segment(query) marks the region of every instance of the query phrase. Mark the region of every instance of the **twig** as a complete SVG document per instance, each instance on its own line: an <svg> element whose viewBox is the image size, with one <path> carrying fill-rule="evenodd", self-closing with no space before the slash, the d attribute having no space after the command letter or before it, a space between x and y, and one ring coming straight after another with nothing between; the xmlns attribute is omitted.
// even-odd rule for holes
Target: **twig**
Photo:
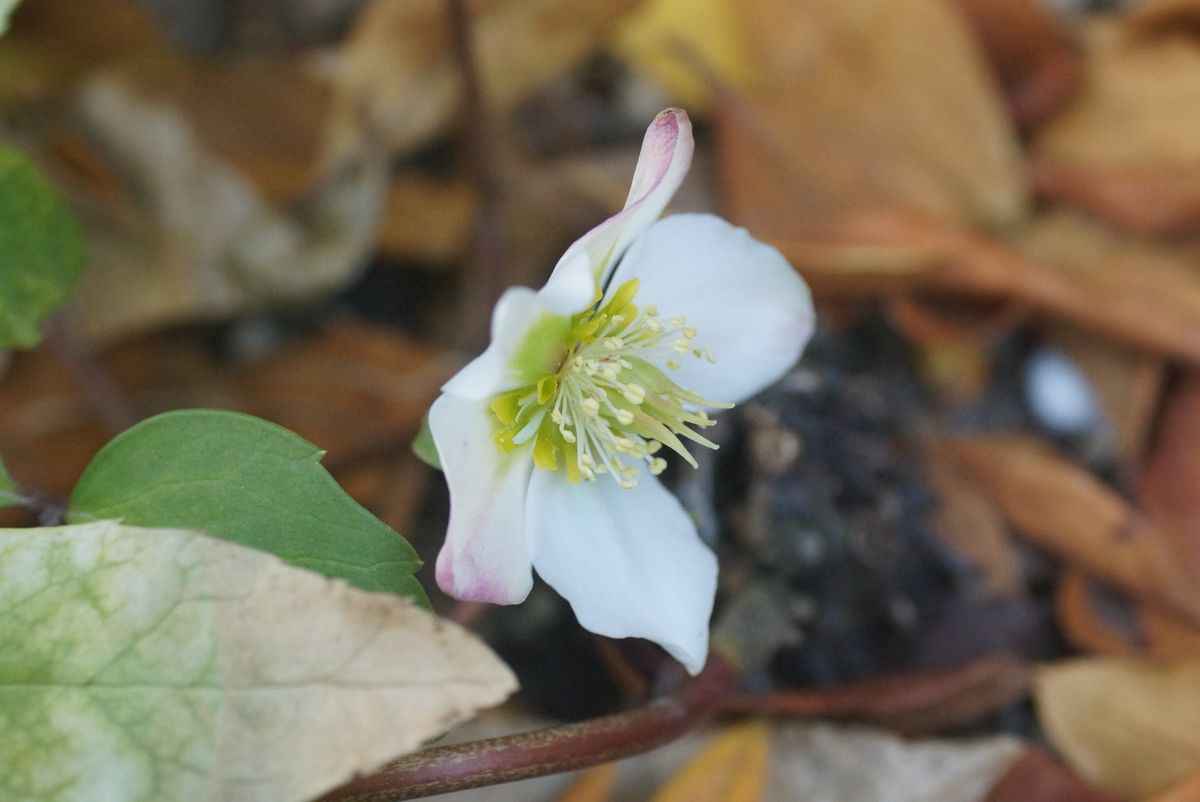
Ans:
<svg viewBox="0 0 1200 802"><path fill-rule="evenodd" d="M491 309L508 282L503 217L503 201L494 141L494 131L491 125L473 42L470 13L466 0L445 0L453 50L463 86L465 141L469 168L481 199L468 265L463 276L463 293L460 311L459 346L473 350L482 345L486 337Z"/></svg>
<svg viewBox="0 0 1200 802"><path fill-rule="evenodd" d="M717 708L734 687L739 673L731 663L714 652L704 670L676 693L650 702L640 708L583 722L464 744L430 749L405 757L375 774L353 781L322 798L322 802L394 802L574 770L645 752L672 741L695 727Z"/></svg>

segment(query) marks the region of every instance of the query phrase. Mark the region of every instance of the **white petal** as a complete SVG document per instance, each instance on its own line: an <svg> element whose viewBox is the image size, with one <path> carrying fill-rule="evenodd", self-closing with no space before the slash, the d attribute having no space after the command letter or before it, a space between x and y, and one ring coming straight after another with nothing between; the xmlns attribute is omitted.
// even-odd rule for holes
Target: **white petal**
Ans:
<svg viewBox="0 0 1200 802"><path fill-rule="evenodd" d="M528 453L503 454L492 442L491 412L486 402L464 400L443 394L429 411L429 425L449 487L451 509L446 540L437 558L436 579L442 590L457 599L515 605L525 599L532 586L531 561L525 531L525 503L532 464Z"/></svg>
<svg viewBox="0 0 1200 802"><path fill-rule="evenodd" d="M547 286L559 282L578 284L586 280L592 288L601 283L629 244L659 217L680 185L690 165L694 147L690 120L682 109L667 109L659 114L647 129L627 199L623 210L604 221L570 246L558 263ZM587 256L586 260L579 260L581 253Z"/></svg>
<svg viewBox="0 0 1200 802"><path fill-rule="evenodd" d="M693 523L677 501L653 476L642 475L636 488L622 489L608 476L593 482L569 484L561 471L535 471L530 483L527 512L533 563L540 576L569 601L580 623L589 630L609 637L642 637L658 642L695 675L705 664L708 645L708 625L716 589L717 563L712 551L700 541Z"/></svg>
<svg viewBox="0 0 1200 802"><path fill-rule="evenodd" d="M640 306L656 305L663 320L682 315L697 332L693 347L712 350L716 364L689 354L678 357L680 369L664 371L677 383L715 401L740 402L777 380L795 364L813 332L815 317L808 287L777 249L751 238L748 232L711 215L675 215L656 222L634 244L612 278L610 288L636 277L640 280L636 301Z"/></svg>
<svg viewBox="0 0 1200 802"><path fill-rule="evenodd" d="M488 348L442 386L443 392L465 399L482 399L535 381L550 370L529 369L528 360L516 359L520 351L539 347L538 339L553 341L555 330L569 326L569 316L558 313L547 305L539 293L523 286L507 289L496 304L491 323L491 341Z"/></svg>

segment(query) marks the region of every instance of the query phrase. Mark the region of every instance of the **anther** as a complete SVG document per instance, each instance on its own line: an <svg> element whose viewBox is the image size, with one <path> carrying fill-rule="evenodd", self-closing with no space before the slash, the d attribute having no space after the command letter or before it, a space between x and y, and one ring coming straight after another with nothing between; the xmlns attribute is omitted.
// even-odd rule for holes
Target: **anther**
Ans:
<svg viewBox="0 0 1200 802"><path fill-rule="evenodd" d="M645 399L645 389L639 385L630 383L626 385L623 392L623 396L631 403L637 405L642 404Z"/></svg>

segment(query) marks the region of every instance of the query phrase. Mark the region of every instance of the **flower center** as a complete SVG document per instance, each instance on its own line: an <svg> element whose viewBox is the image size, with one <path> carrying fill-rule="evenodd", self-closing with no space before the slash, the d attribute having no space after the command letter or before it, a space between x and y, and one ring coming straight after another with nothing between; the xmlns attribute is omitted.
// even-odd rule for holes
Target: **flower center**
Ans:
<svg viewBox="0 0 1200 802"><path fill-rule="evenodd" d="M526 386L496 396L490 406L499 424L493 440L501 450L510 451L532 440L535 465L548 471L564 466L570 482L593 481L606 472L622 487L634 487L643 463L654 476L664 471L667 462L657 454L664 445L696 467L697 463L684 444L684 439L714 449L718 447L696 431L715 424L702 407L729 408L734 405L704 398L674 383L655 363L678 370L681 359L694 358L716 363L712 351L692 345L697 333L682 316L663 320L654 306L639 308L632 303L638 288L637 278L622 284L603 307L592 306L572 318L563 360L555 371Z"/></svg>

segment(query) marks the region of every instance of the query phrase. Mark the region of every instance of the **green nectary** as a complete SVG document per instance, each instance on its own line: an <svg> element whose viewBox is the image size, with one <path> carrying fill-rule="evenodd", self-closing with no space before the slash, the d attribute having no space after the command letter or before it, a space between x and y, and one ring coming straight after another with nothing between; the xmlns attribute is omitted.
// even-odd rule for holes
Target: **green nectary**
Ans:
<svg viewBox="0 0 1200 802"><path fill-rule="evenodd" d="M652 474L661 473L667 462L657 454L664 445L695 466L684 439L712 449L717 446L696 431L715 424L703 408L728 408L734 405L708 399L679 386L655 364L678 369L680 357L717 361L710 350L694 346L697 333L682 316L662 319L656 307L634 305L639 282L634 278L618 287L601 305L600 298L576 315L538 323L537 334L519 353L521 375L538 376L534 381L496 396L490 404L496 420L494 443L504 452L531 444L536 467L547 470L564 469L570 482L589 481L606 472L623 487L634 487L643 462Z"/></svg>

